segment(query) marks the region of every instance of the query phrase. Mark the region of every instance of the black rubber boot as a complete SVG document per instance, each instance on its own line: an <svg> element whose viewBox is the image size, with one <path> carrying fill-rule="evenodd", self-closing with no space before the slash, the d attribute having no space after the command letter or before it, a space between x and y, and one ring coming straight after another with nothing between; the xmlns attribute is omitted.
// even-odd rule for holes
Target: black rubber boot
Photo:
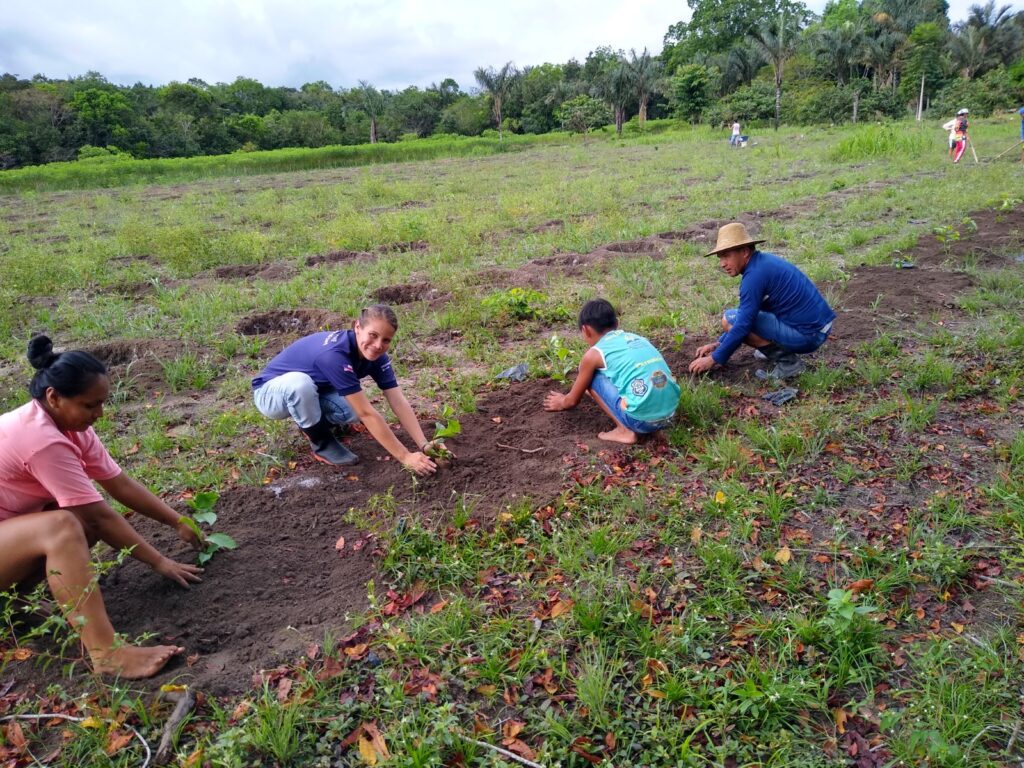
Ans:
<svg viewBox="0 0 1024 768"><path fill-rule="evenodd" d="M358 456L346 448L335 439L331 431L331 425L325 418L310 428L301 428L305 436L309 439L314 457L319 461L328 465L341 466L356 464L359 460Z"/></svg>

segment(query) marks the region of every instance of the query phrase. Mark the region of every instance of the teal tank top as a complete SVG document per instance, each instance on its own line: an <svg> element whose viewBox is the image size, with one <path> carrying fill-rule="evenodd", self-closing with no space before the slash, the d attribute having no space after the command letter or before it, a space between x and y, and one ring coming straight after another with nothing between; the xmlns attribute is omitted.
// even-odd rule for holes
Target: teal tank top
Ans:
<svg viewBox="0 0 1024 768"><path fill-rule="evenodd" d="M630 416L643 421L657 421L668 418L674 414L678 406L680 390L661 354L646 338L618 329L606 333L594 346L604 355L605 367L599 370L611 380L626 403L626 411Z"/></svg>

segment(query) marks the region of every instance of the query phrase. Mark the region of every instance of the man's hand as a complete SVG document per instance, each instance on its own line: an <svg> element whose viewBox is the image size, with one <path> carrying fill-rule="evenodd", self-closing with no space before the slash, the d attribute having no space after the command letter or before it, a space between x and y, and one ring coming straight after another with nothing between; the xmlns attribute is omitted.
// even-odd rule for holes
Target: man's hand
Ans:
<svg viewBox="0 0 1024 768"><path fill-rule="evenodd" d="M166 557L162 557L160 561L152 567L154 571L176 582L183 587L189 587L191 582L201 582L200 574L204 571L201 567L189 564L180 563Z"/></svg>
<svg viewBox="0 0 1024 768"><path fill-rule="evenodd" d="M194 549L198 551L202 550L205 545L205 539L200 532L199 534L183 521L179 519L175 526L176 533L181 540L188 544Z"/></svg>
<svg viewBox="0 0 1024 768"><path fill-rule="evenodd" d="M419 476L426 476L434 473L438 470L435 462L422 452L409 453L406 458L402 462L405 467Z"/></svg>
<svg viewBox="0 0 1024 768"><path fill-rule="evenodd" d="M566 395L551 390L544 400L543 406L546 411L556 411L567 410L568 408L566 404Z"/></svg>
<svg viewBox="0 0 1024 768"><path fill-rule="evenodd" d="M714 342L700 347L696 350L696 356L698 358L707 356L711 354L718 348L719 344L718 342Z"/></svg>
<svg viewBox="0 0 1024 768"><path fill-rule="evenodd" d="M446 444L443 439L437 438L429 441L423 445L422 452L429 457L432 452L439 450L451 455L452 458L456 458L454 453Z"/></svg>
<svg viewBox="0 0 1024 768"><path fill-rule="evenodd" d="M691 362L688 369L690 373L698 374L707 372L717 365L713 358L708 353L707 355L698 357Z"/></svg>

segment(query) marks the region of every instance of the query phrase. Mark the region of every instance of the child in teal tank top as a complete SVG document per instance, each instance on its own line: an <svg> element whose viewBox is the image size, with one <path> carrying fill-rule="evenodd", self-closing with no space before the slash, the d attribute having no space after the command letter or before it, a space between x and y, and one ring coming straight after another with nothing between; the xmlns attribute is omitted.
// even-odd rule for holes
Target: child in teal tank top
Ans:
<svg viewBox="0 0 1024 768"><path fill-rule="evenodd" d="M661 354L646 338L618 329L618 318L612 305L602 298L586 302L579 315L580 331L591 347L583 356L575 383L568 394L551 391L543 402L546 411L573 409L587 392L616 423L615 429L598 434L599 439L628 444L636 443L639 434L652 434L670 425L678 405L680 390Z"/></svg>

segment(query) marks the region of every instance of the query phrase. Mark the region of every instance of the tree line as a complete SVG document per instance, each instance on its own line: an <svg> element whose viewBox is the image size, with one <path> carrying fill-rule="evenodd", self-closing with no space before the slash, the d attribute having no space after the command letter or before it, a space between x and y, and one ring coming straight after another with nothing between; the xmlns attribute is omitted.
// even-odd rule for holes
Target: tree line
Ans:
<svg viewBox="0 0 1024 768"><path fill-rule="evenodd" d="M660 53L595 48L583 62L478 68L468 91L451 78L425 88L379 89L364 81L345 89L320 80L296 88L266 86L251 77L213 85L197 79L163 85L118 86L96 72L61 80L37 75L27 80L10 73L0 76L0 168L117 154L139 157L175 157L269 149L401 140L438 134L477 135L487 132L545 133L557 130L581 132L611 124L619 134L630 119L642 126L648 117L675 117L693 122L813 123L901 117L921 106L926 112L944 114L964 105L979 114L1017 105L1024 95L1024 15L990 2L972 7L966 20L952 25L945 0L830 0L820 17L797 0L687 0L692 18L669 27Z"/></svg>

